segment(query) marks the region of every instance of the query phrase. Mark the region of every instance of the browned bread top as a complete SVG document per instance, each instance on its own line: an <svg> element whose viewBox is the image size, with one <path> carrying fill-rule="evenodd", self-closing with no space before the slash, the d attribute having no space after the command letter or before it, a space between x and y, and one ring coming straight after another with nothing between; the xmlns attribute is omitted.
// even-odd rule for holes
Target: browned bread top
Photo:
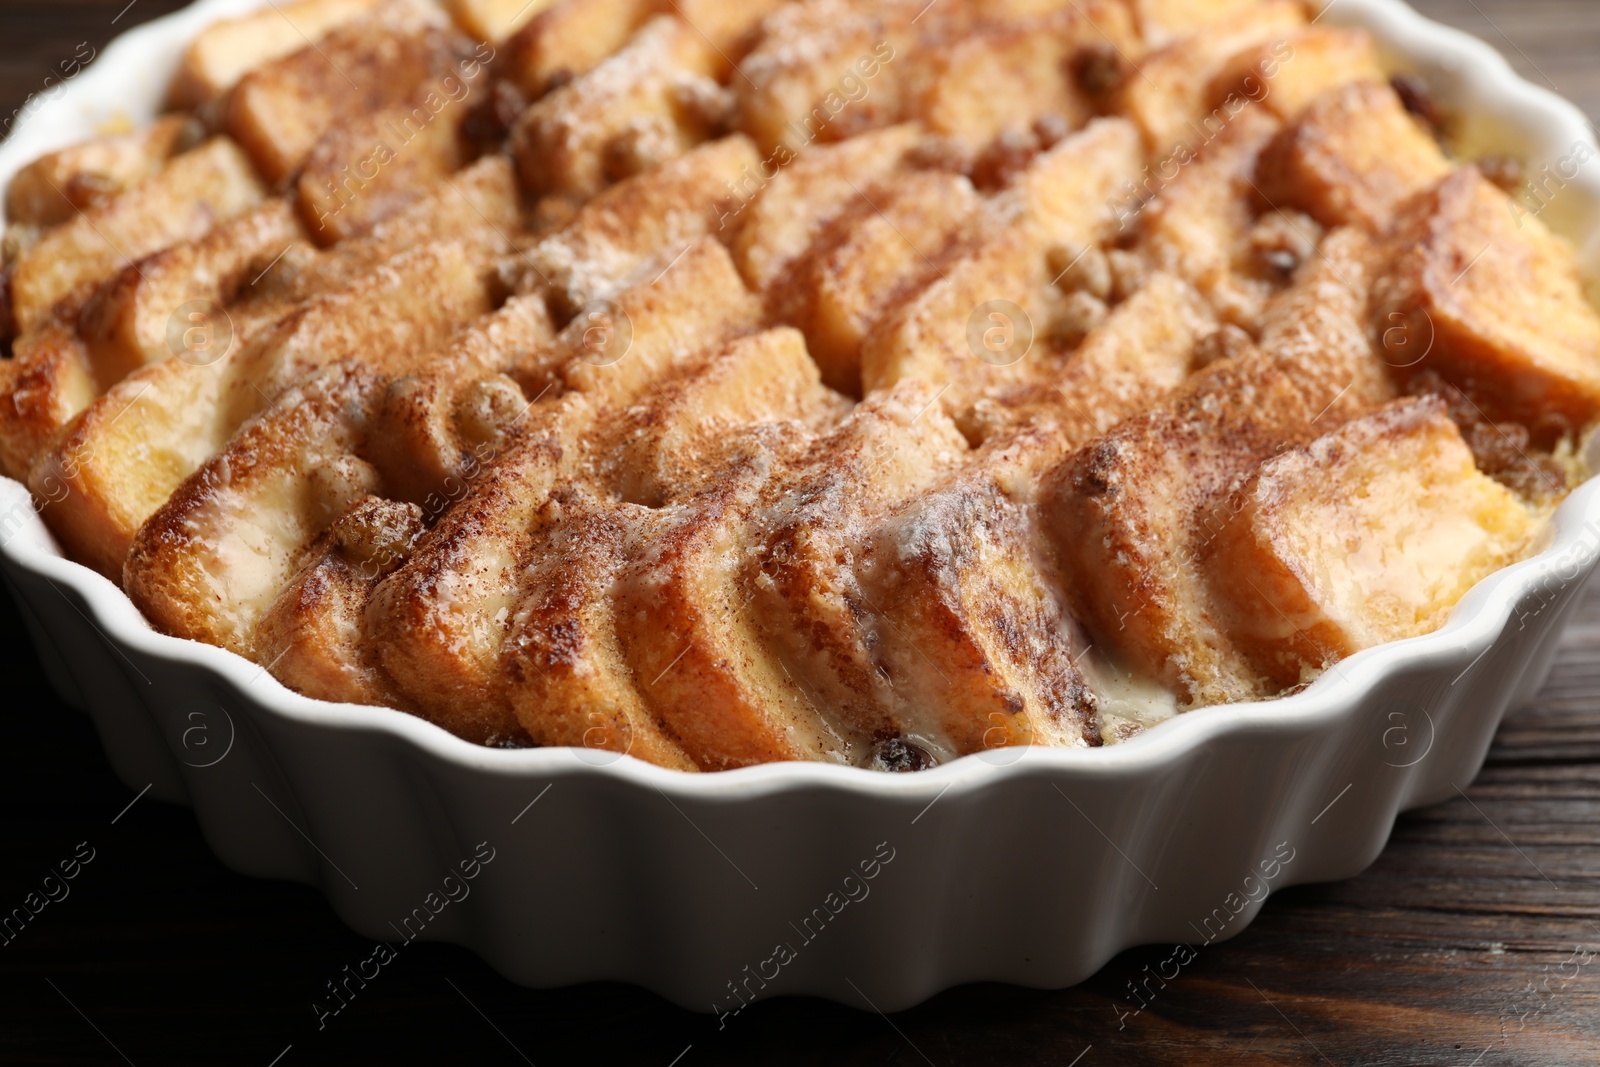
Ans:
<svg viewBox="0 0 1600 1067"><path fill-rule="evenodd" d="M1546 513L1584 473L1573 457L1600 412L1600 326L1567 247L1407 113L1366 33L1314 24L1295 0L298 0L206 28L185 51L167 118L47 155L19 173L6 194L0 471L26 481L66 552L120 582L156 628L234 650L313 697L404 708L478 744L594 747L689 771L801 758L907 771L994 747L1115 742L1187 707L1281 695L1364 648L1437 628L1469 585L1527 552Z"/></svg>

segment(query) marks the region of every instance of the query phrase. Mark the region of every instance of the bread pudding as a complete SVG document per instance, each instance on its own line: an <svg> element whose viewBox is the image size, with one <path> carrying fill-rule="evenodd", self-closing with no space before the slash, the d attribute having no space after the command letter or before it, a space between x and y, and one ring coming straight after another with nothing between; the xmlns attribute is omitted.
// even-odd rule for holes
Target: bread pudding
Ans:
<svg viewBox="0 0 1600 1067"><path fill-rule="evenodd" d="M6 197L0 472L25 483L65 553L119 583L156 629L243 654L291 688L321 700L402 708L482 745L593 747L688 771L806 758L902 772L1009 745L1100 746L1202 705L1269 699L1302 687L1363 648L1436 630L1472 584L1530 552L1551 509L1583 478L1582 446L1600 411L1600 326L1568 247L1472 162L1455 158L1435 113L1395 91L1366 33L1323 25L1296 0L452 0L297 0L209 26L184 52L164 117L44 156L14 176Z"/></svg>

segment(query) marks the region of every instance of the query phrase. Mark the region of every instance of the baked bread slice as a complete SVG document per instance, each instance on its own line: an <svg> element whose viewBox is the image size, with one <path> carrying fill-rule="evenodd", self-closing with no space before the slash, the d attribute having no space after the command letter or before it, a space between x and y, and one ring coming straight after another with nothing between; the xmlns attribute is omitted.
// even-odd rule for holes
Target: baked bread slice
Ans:
<svg viewBox="0 0 1600 1067"><path fill-rule="evenodd" d="M1524 424L1543 445L1576 432L1600 412L1600 328L1569 250L1532 214L1519 218L1509 197L1468 166L1445 176L1402 208L1385 246L1391 257L1374 293L1382 340L1391 362L1405 376L1431 369L1452 382L1490 417Z"/></svg>
<svg viewBox="0 0 1600 1067"><path fill-rule="evenodd" d="M445 514L406 563L379 586L369 610L369 624L384 665L413 704L436 720L478 737L517 738L523 734L505 698L501 654L520 587L518 575L530 563L551 491L583 463L583 440L616 410L628 407L678 367L717 343L757 327L760 315L720 245L703 242L693 246L674 267L650 262L616 298L610 310L576 318L537 359L549 371L517 372L531 382L548 373L547 386L529 393L526 429ZM611 338L597 348L596 337Z"/></svg>
<svg viewBox="0 0 1600 1067"><path fill-rule="evenodd" d="M1359 650L1432 631L1469 587L1518 556L1538 516L1509 490L1480 472L1441 400L1402 399L1262 463L1226 505L1231 516L1205 550L1204 566L1221 601L1224 625L1236 647L1276 686L1296 686Z"/></svg>
<svg viewBox="0 0 1600 1067"><path fill-rule="evenodd" d="M1043 473L1106 431L1158 403L1186 379L1197 345L1216 326L1197 292L1171 275L1156 274L1092 331L1055 380L1021 388L995 406L1005 417L968 462L937 486L879 518L865 538L866 548L856 562L860 616L886 684L879 687L898 735L941 758L1022 743L1083 745L1098 743L1100 731L1087 658L1088 640L1066 606L1062 583L1038 513L1038 491Z"/></svg>
<svg viewBox="0 0 1600 1067"><path fill-rule="evenodd" d="M133 372L98 396L91 386L77 410L65 410L54 447L30 462L29 481L47 503L42 514L67 544L106 574L117 574L133 535L172 491L221 447L248 416L273 399L273 361L330 362L398 338L443 340L473 313L488 307L493 252L502 247L517 204L506 163L486 161L475 173L458 175L371 235L319 255L291 243L226 302L192 308L199 320L176 334L168 319L168 355ZM418 291L449 297L447 306L434 307L411 299ZM223 255L230 255L232 233L222 232ZM458 240L440 242L446 232Z"/></svg>
<svg viewBox="0 0 1600 1067"><path fill-rule="evenodd" d="M1334 427L1392 397L1395 390L1365 332L1372 245L1358 231L1343 230L1332 233L1296 280L1268 309L1259 347L1213 363L1188 380L1171 400L1125 422L1074 454L1045 477L1043 516L1060 561L1065 594L1094 639L1126 666L1168 684L1187 705L1259 698L1271 691L1239 655L1220 625L1198 556L1228 517L1215 509L1240 479L1281 448L1300 442L1321 427Z"/></svg>
<svg viewBox="0 0 1600 1067"><path fill-rule="evenodd" d="M705 757L703 750L685 745L652 708L653 691L633 669L626 634L645 620L628 610L622 583L679 512L693 512L699 497L757 458L771 463L798 449L810 432L837 419L843 406L822 387L797 331L785 328L741 337L669 378L623 416L615 445L601 450L602 482L615 485L617 498L597 498L578 489L558 491L561 520L547 524L538 557L523 584L506 658L511 683L510 698L519 721L535 741L638 754L659 763L695 769Z"/></svg>
<svg viewBox="0 0 1600 1067"><path fill-rule="evenodd" d="M303 50L307 40L319 40L333 29L368 14L380 0L291 0L245 16L219 21L204 29L187 47L169 93L170 103L181 108L195 108L222 97L248 73L271 62Z"/></svg>
<svg viewBox="0 0 1600 1067"><path fill-rule="evenodd" d="M217 219L226 219L261 203L263 188L237 145L225 138L215 138L200 147L172 158L164 167L123 194L84 210L79 208L68 220L45 233L16 259L9 271L10 316L18 332L25 333L68 304L68 310L81 306L91 287L132 263L177 242L203 235Z"/></svg>
<svg viewBox="0 0 1600 1067"><path fill-rule="evenodd" d="M52 153L20 171L6 193L0 470L27 483L64 551L121 584L156 629L234 650L309 697L403 709L477 744L570 746L594 764L627 756L690 772L804 758L899 772L1000 748L1113 744L1181 709L1290 693L1365 648L1435 629L1473 582L1529 553L1550 510L1586 473L1578 456L1600 413L1600 326L1568 248L1408 113L1367 33L1323 24L1296 0L288 0L202 30L181 59L170 116Z"/></svg>
<svg viewBox="0 0 1600 1067"><path fill-rule="evenodd" d="M172 157L191 145L202 128L192 117L180 114L163 117L143 128L102 137L46 154L17 171L4 194L7 227L51 227L70 221L77 212L109 200L157 173Z"/></svg>

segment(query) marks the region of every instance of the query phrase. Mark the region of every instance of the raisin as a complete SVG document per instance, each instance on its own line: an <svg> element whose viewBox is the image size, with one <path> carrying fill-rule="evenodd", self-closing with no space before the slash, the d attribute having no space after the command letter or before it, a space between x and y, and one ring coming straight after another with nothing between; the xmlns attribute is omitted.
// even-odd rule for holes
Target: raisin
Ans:
<svg viewBox="0 0 1600 1067"><path fill-rule="evenodd" d="M1122 57L1112 45L1105 43L1081 49L1072 59L1072 73L1074 81L1083 92L1092 98L1105 98L1120 88L1126 76Z"/></svg>
<svg viewBox="0 0 1600 1067"><path fill-rule="evenodd" d="M1390 83L1406 110L1426 124L1434 133L1438 138L1446 123L1447 117L1426 83L1420 76L1409 74L1396 74L1390 78Z"/></svg>
<svg viewBox="0 0 1600 1067"><path fill-rule="evenodd" d="M936 760L923 748L901 737L891 737L878 742L874 747L873 757L870 765L872 769L897 773L911 772L928 769L936 765Z"/></svg>

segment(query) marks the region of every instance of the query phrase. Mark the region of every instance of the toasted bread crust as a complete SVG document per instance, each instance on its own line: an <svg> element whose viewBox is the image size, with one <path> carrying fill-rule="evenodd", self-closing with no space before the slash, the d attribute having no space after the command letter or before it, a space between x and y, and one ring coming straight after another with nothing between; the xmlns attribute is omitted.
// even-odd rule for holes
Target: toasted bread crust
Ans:
<svg viewBox="0 0 1600 1067"><path fill-rule="evenodd" d="M1052 365L1044 339L1053 292L1047 253L1055 246L1097 244L1112 232L1112 193L1138 169L1137 134L1125 120L1100 119L1033 159L1014 184L975 213L936 266L936 275L925 286L911 291L879 317L861 345L861 377L864 390L884 389L910 377L946 386L940 404L965 424L973 404L987 392L1033 379ZM987 329L999 329L1004 337L997 347L989 347ZM985 346L974 346L975 324Z"/></svg>
<svg viewBox="0 0 1600 1067"><path fill-rule="evenodd" d="M197 107L218 99L234 87L245 74L277 59L302 50L308 41L319 41L329 30L367 14L380 0L290 0L269 10L215 23L200 34L186 50L169 93L170 103L179 108Z"/></svg>
<svg viewBox="0 0 1600 1067"><path fill-rule="evenodd" d="M1075 454L1045 478L1044 509L1064 576L1066 596L1095 639L1138 670L1175 688L1186 702L1209 703L1262 696L1270 690L1240 658L1219 626L1195 555L1214 535L1213 504L1274 450L1305 438L1315 425L1333 426L1393 396L1393 388L1364 330L1371 246L1358 232L1347 230L1329 236L1320 258L1306 265L1298 282L1269 308L1259 352L1215 363L1194 376L1170 401L1121 425Z"/></svg>
<svg viewBox="0 0 1600 1067"><path fill-rule="evenodd" d="M606 328L585 317L573 321L536 363L555 370L540 388L529 389L538 376L521 371L530 400L525 429L446 514L408 562L380 585L369 608L369 622L385 666L411 700L432 718L480 735L517 736L521 731L506 696L501 653L520 585L517 575L529 562L542 526L553 520L549 495L560 480L574 473L584 458L583 440L602 419L633 401L706 346L752 328L759 320L753 299L743 289L722 246L703 243L692 247L672 270L657 275L655 264L647 264L636 283L619 294ZM626 321L626 347L596 352L586 341L598 327L620 331Z"/></svg>
<svg viewBox="0 0 1600 1067"><path fill-rule="evenodd" d="M1227 504L1234 517L1204 551L1203 565L1222 603L1220 614L1233 641L1273 683L1287 687L1307 681L1342 658L1378 643L1415 636L1435 629L1455 602L1475 581L1517 557L1530 533L1537 513L1476 468L1441 400L1408 397L1261 464Z"/></svg>
<svg viewBox="0 0 1600 1067"><path fill-rule="evenodd" d="M623 46L636 28L658 10L652 0L559 0L540 11L507 42L508 72L529 94L544 95L548 90L584 74Z"/></svg>
<svg viewBox="0 0 1600 1067"><path fill-rule="evenodd" d="M1530 550L1538 524L1581 476L1577 443L1600 419L1600 318L1584 299L1571 250L1469 167L1457 168L1390 89L1368 34L1323 24L1298 0L285 0L273 10L213 25L188 50L171 94L191 112L45 156L12 182L0 280L0 471L24 479L66 553L120 582L157 629L232 649L312 698L401 708L481 745L564 745L593 765L629 757L692 772L803 758L898 772L1007 746L1112 744L1187 707L1280 695L1364 648L1434 628L1471 583Z"/></svg>
<svg viewBox="0 0 1600 1067"><path fill-rule="evenodd" d="M27 479L38 458L58 441L68 422L94 400L97 390L86 345L67 322L56 320L14 341L12 358L0 363L0 403L5 405L6 416L0 424L0 469L9 477L20 480ZM48 500L54 493L43 494Z"/></svg>
<svg viewBox="0 0 1600 1067"><path fill-rule="evenodd" d="M705 80L721 60L717 52L695 29L680 19L663 14L644 24L621 51L529 107L513 131L514 150L525 187L535 195L554 194L587 199L610 183L680 154L707 134L710 124L707 118L677 105L678 86L700 83L715 92L715 84Z"/></svg>
<svg viewBox="0 0 1600 1067"><path fill-rule="evenodd" d="M264 192L247 161L235 143L220 137L171 160L165 167L121 196L79 213L28 249L11 269L11 312L19 331L26 332L54 313L75 313L97 284L139 259L179 242L202 236L215 224L260 204Z"/></svg>
<svg viewBox="0 0 1600 1067"><path fill-rule="evenodd" d="M1470 397L1490 417L1525 424L1541 445L1576 433L1600 413L1600 327L1567 248L1530 213L1519 217L1511 200L1469 166L1452 173L1415 197L1402 209L1387 244L1390 259L1373 295L1383 344L1402 376L1435 370Z"/></svg>
<svg viewBox="0 0 1600 1067"><path fill-rule="evenodd" d="M230 306L263 266L305 235L287 202L274 198L255 210L220 225L198 239L169 248L127 268L100 289L81 312L78 329L87 342L96 379L105 390L139 368L175 355L171 336L174 314L189 305L190 319L179 324L187 330L198 324L204 327L216 325L205 321L212 310ZM176 348L183 349L182 332Z"/></svg>
<svg viewBox="0 0 1600 1067"><path fill-rule="evenodd" d="M645 703L623 650L612 592L617 575L652 532L655 517L624 505L618 508L576 496L563 502L568 512L541 549L537 576L530 581L507 644L506 664L512 705L520 723L534 742L627 754L663 766L685 770L699 769L691 756Z"/></svg>
<svg viewBox="0 0 1600 1067"><path fill-rule="evenodd" d="M129 189L153 175L195 135L198 125L190 116L174 115L159 119L143 129L105 136L50 153L18 170L5 191L5 215L8 225L54 226L70 221L78 211L88 209Z"/></svg>
<svg viewBox="0 0 1600 1067"><path fill-rule="evenodd" d="M303 554L300 569L257 622L251 641L254 657L270 664L277 679L307 695L329 701L406 707L406 701L383 670L365 630L364 610L375 584L404 558L424 530L420 508L367 495L351 505Z"/></svg>
<svg viewBox="0 0 1600 1067"><path fill-rule="evenodd" d="M382 378L358 365L335 366L292 389L181 485L140 528L123 567L123 585L144 613L167 631L248 653L255 625L286 583L302 549L352 503L378 488L369 465L340 462L337 457L352 454L377 401ZM299 488L319 470L319 492L302 493ZM234 553L249 558L242 566L230 559Z"/></svg>
<svg viewBox="0 0 1600 1067"><path fill-rule="evenodd" d="M282 188L298 172L319 140L339 121L422 98L428 91L444 97L443 81L471 69L479 53L466 38L447 25L433 5L422 0L389 0L367 15L338 25L316 43L305 45L246 74L228 95L227 120L228 131L243 145L267 182Z"/></svg>
<svg viewBox="0 0 1600 1067"><path fill-rule="evenodd" d="M1325 226L1358 225L1376 233L1386 230L1400 204L1449 172L1449 163L1429 133L1404 108L1397 94L1383 81L1363 79L1316 98L1264 151L1257 177L1263 195L1273 204L1305 210Z"/></svg>

